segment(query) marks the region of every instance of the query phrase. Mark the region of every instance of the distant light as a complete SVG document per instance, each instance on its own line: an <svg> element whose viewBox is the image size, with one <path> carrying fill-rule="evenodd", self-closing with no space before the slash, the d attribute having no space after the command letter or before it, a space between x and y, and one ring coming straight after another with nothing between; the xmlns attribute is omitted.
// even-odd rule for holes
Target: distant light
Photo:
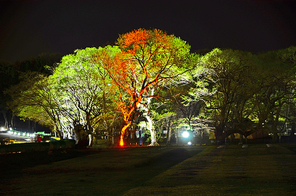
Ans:
<svg viewBox="0 0 296 196"><path fill-rule="evenodd" d="M189 132L188 131L184 131L182 134L182 137L187 138L189 137Z"/></svg>
<svg viewBox="0 0 296 196"><path fill-rule="evenodd" d="M189 140L188 145L192 145L192 144Z"/></svg>

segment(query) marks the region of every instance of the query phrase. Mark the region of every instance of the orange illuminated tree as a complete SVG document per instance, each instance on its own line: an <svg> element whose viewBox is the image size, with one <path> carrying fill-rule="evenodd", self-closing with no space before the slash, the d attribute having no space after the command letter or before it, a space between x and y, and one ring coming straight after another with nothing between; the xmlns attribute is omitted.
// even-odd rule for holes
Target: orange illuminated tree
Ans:
<svg viewBox="0 0 296 196"><path fill-rule="evenodd" d="M107 47L105 51L98 52L95 58L96 61L104 66L113 82L111 83L114 94L114 100L117 104L118 108L122 114L124 125L122 126L120 140L120 145L123 146L125 133L132 122L139 114L139 108L140 104L145 104L145 100L153 98L159 98L157 91L163 86L164 81L168 81L178 76L183 65L187 63L190 47L186 42L172 35L168 35L160 30L155 29L153 30L138 29L120 36L115 47ZM156 137L152 139L152 145L157 145ZM120 51L119 53L116 47L119 47Z"/></svg>

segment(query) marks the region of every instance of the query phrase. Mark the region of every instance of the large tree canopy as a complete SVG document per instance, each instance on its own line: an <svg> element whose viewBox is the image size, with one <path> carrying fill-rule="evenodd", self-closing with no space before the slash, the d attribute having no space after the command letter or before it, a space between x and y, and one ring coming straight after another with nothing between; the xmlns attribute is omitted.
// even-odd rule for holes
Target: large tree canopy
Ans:
<svg viewBox="0 0 296 196"><path fill-rule="evenodd" d="M86 135L92 136L95 130L98 126L97 122L106 112L106 94L110 91L109 85L111 81L101 64L96 64L93 60L93 56L97 53L101 51L111 50L111 48L115 51L120 51L115 47L109 47L103 48L88 48L81 50L76 50L74 54L64 56L61 62L49 78L53 82L53 86L60 99L60 105L63 107L61 111L64 117L67 117L68 127L75 130L77 139L86 139Z"/></svg>
<svg viewBox="0 0 296 196"><path fill-rule="evenodd" d="M223 142L224 138L233 133L239 133L245 137L255 132L266 128L268 124L273 126L268 128L277 132L278 121L283 107L293 95L292 92L294 88L295 74L293 60L293 49L289 47L288 51L273 51L266 53L256 55L246 52L238 51L227 49L228 50L215 49L200 58L200 64L203 69L197 68L195 79L196 86L192 90L191 95L205 102L207 111L212 115L208 116L215 121L215 134L217 141Z"/></svg>
<svg viewBox="0 0 296 196"><path fill-rule="evenodd" d="M190 47L186 42L172 35L168 35L160 30L155 29L153 30L138 29L120 36L117 42L117 44L121 50L121 52L114 56L110 56L109 53L103 52L99 52L96 57L98 64L104 64L105 68L112 79L112 83L114 92L114 100L117 104L123 116L124 124L121 131L121 138L120 145L124 145L123 141L126 129L130 126L133 120L138 114L138 107L146 101L152 98L157 98L159 97L157 92L164 83L165 82L176 77L189 61ZM152 146L156 142L153 136L153 129L152 132Z"/></svg>
<svg viewBox="0 0 296 196"><path fill-rule="evenodd" d="M124 140L130 127L141 113L141 120L145 119L148 130L151 134L151 145L158 145L156 137L156 129L165 126L170 130L173 126L172 119L181 118L190 126L192 122L199 114L199 110L204 107L203 117L209 118L215 122L215 135L217 140L221 141L230 134L239 133L245 137L256 132L268 129L275 135L279 133L278 126L280 121L293 124L296 130L295 93L295 47L258 54L228 49L215 49L205 54L199 55L190 52L190 45L183 40L173 35L169 35L157 29L150 30L142 29L137 29L119 36L115 46L110 46L80 49L71 54L64 56L61 61L54 66L40 67L43 62L42 58L33 62L34 66L29 63L21 63L16 66L23 65L22 69L29 68L37 72L27 72L20 83L6 91L12 98L9 104L10 108L14 113L22 118L37 121L57 131L62 138L75 136L78 141L90 144L95 133L104 130L111 137L114 145L114 131L121 123L120 134L120 145L124 145ZM8 73L14 76L14 69L8 69ZM170 101L166 106L161 103ZM1 63L7 67L12 68L12 66ZM5 82L1 82L1 86L5 86ZM7 70L3 69L0 74Z"/></svg>

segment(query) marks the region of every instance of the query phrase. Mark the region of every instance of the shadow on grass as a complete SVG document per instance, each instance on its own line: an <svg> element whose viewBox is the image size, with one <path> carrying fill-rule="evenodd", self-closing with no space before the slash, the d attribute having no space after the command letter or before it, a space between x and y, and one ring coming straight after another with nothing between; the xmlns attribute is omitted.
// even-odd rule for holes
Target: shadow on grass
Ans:
<svg viewBox="0 0 296 196"><path fill-rule="evenodd" d="M132 188L144 185L147 181L177 164L189 158L202 151L205 148L176 148L151 147L147 148L104 149L100 151L92 151L88 152L84 151L62 151L49 155L45 152L41 153L4 155L5 161L1 161L1 174L5 175L1 181L0 194L23 195L30 193L30 195L99 195L116 195L120 195L124 192ZM39 190L42 190L41 194Z"/></svg>
<svg viewBox="0 0 296 196"><path fill-rule="evenodd" d="M4 154L0 155L0 171L1 175L0 182L0 186L1 188L1 183L5 183L6 181L10 179L17 178L21 175L21 171L24 169L44 164L49 164L55 162L74 158L88 155L94 152L92 152L85 150L86 151L70 149L72 150L57 150L49 152L45 151L21 153L8 154Z"/></svg>

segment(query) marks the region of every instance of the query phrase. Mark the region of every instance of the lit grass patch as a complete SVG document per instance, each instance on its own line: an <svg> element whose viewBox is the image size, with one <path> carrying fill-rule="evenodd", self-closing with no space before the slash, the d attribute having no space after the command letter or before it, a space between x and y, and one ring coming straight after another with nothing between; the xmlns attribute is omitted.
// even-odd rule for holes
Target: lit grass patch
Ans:
<svg viewBox="0 0 296 196"><path fill-rule="evenodd" d="M286 165L295 166L295 155L287 149L276 145L274 148L267 148L266 145L249 145L249 148L243 149L240 146L227 146L226 149L216 149L205 156L197 155L187 160L159 175L147 182L147 187L143 187L131 190L124 195L135 195L140 194L140 190L145 190L145 195L152 195L157 192L162 195L295 195L296 191L293 181L290 181L282 167Z"/></svg>
<svg viewBox="0 0 296 196"><path fill-rule="evenodd" d="M144 147L140 148L134 148L102 149L102 151L95 154L57 162L45 165L40 165L35 167L22 170L22 176L11 181L14 186L12 193L14 195L25 195L28 191L35 195L39 195L38 190L44 190L41 195L55 195L62 194L63 190L68 195L84 194L97 195L99 190L99 195L120 195L132 188L145 185L145 182L183 160L197 153L202 151L204 147L185 148L149 147ZM33 186L37 184L39 186Z"/></svg>
<svg viewBox="0 0 296 196"><path fill-rule="evenodd" d="M216 146L190 147L169 147L143 148L109 149L104 149L100 152L90 155L39 166L22 171L22 177L16 178L9 182L13 187L9 193L12 195L23 195L29 192L31 195L127 195L238 195L282 195L296 195L296 154L288 148L282 145L275 145L269 148L264 144L249 144L249 147L244 149L238 145L229 145L224 148L217 148ZM39 190L44 190L41 194Z"/></svg>

